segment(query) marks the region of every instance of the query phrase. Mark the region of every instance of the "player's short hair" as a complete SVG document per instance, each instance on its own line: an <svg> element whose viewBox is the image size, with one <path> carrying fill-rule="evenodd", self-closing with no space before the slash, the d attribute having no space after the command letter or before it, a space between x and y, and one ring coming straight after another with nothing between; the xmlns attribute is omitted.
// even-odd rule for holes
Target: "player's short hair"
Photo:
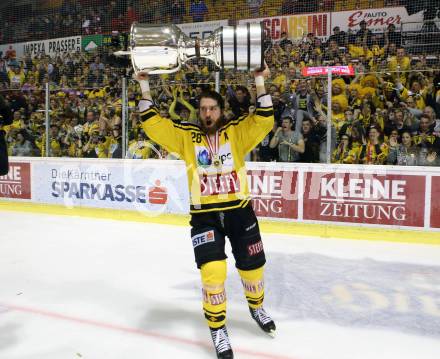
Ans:
<svg viewBox="0 0 440 359"><path fill-rule="evenodd" d="M224 110L225 106L223 97L217 92L212 90L205 90L201 93L200 97L200 102L202 99L203 98L210 98L217 101L217 103L222 111Z"/></svg>

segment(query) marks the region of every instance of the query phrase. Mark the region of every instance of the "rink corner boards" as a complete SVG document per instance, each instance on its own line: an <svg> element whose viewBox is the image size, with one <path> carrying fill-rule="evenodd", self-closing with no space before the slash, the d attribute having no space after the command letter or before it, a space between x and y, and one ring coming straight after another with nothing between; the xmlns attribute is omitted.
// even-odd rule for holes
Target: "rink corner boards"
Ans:
<svg viewBox="0 0 440 359"><path fill-rule="evenodd" d="M379 228L361 225L357 226L336 224L292 222L259 219L260 228L263 233L284 234L289 235L347 239L356 240L362 240L396 242L419 244L431 244L440 245L440 232L417 229ZM9 211L35 213L66 216L76 216L92 218L139 222L184 226L189 226L189 215L185 215L148 213L126 210L119 210L84 207L67 207L60 205L5 201L0 200L0 211Z"/></svg>

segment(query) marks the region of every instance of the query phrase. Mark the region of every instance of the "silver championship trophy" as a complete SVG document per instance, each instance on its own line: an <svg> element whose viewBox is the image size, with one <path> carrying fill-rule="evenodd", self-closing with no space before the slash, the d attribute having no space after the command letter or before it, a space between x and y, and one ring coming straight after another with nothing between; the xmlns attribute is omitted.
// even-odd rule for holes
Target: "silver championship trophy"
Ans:
<svg viewBox="0 0 440 359"><path fill-rule="evenodd" d="M196 39L188 37L175 25L157 25L133 23L131 27L128 51L118 51L115 55L130 55L132 64L135 74L142 73L157 74L172 73L178 71L183 63L195 58L206 58L212 61L220 68L231 68L239 70L255 70L264 68L263 35L261 24L248 24L236 26L224 26L217 29L206 39Z"/></svg>

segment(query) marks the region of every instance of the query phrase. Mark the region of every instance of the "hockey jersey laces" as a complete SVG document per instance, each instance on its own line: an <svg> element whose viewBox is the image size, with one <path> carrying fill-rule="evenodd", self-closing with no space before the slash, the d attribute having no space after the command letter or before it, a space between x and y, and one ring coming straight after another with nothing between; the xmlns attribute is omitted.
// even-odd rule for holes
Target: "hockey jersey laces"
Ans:
<svg viewBox="0 0 440 359"><path fill-rule="evenodd" d="M225 328L221 328L216 330L212 330L213 341L218 352L219 353L229 350L231 348L227 332L226 332Z"/></svg>

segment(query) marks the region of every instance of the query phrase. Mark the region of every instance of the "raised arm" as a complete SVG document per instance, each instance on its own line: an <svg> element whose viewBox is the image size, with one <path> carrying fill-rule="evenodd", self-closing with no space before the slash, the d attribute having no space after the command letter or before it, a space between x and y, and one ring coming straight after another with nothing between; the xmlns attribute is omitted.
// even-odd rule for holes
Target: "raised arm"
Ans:
<svg viewBox="0 0 440 359"><path fill-rule="evenodd" d="M183 139L178 127L171 120L161 117L157 109L154 104L149 86L148 75L144 73L140 73L135 78L139 83L142 94L142 98L139 102L139 110L142 127L149 138L163 147L170 153L176 153L180 155L183 153Z"/></svg>
<svg viewBox="0 0 440 359"><path fill-rule="evenodd" d="M255 113L246 116L233 121L230 123L236 125L240 135L244 150L244 154L249 152L260 143L273 128L274 124L274 116L271 96L265 92L264 77L269 75L269 71L267 67L264 70L255 72L255 78L257 98Z"/></svg>

